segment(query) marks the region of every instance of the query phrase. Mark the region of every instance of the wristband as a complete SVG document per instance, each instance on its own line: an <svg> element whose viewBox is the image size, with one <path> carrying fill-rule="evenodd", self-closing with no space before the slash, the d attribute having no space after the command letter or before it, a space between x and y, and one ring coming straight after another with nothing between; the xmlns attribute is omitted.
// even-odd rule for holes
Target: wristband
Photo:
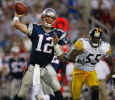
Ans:
<svg viewBox="0 0 115 100"><path fill-rule="evenodd" d="M19 21L19 17L15 16L13 19L13 24L17 21Z"/></svg>

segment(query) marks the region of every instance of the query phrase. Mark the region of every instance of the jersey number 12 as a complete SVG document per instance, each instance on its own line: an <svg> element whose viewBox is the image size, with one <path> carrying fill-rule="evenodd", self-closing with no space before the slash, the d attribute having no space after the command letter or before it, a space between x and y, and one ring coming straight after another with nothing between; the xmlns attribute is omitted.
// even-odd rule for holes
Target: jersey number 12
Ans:
<svg viewBox="0 0 115 100"><path fill-rule="evenodd" d="M38 35L39 37L39 38L36 50L38 51L42 51L45 53L51 53L52 51L53 50L49 47L53 47L53 38L51 37L47 37L44 44L43 43L44 35L40 34L42 35ZM43 46L43 50L42 50L42 46Z"/></svg>

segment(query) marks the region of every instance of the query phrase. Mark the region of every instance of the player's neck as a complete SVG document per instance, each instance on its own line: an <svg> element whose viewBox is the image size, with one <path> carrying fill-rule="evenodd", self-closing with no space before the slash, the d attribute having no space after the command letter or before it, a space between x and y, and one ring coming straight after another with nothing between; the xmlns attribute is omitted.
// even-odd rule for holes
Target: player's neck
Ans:
<svg viewBox="0 0 115 100"><path fill-rule="evenodd" d="M43 26L43 28L45 31L46 32L50 32L51 31L51 27L47 27Z"/></svg>

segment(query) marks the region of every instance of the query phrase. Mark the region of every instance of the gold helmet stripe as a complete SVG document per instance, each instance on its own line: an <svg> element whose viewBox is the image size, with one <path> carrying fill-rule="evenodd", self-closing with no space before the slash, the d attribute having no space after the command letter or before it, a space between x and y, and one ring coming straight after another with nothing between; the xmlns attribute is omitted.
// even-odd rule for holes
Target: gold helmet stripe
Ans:
<svg viewBox="0 0 115 100"><path fill-rule="evenodd" d="M96 35L98 35L99 31L98 27L97 29L96 27Z"/></svg>

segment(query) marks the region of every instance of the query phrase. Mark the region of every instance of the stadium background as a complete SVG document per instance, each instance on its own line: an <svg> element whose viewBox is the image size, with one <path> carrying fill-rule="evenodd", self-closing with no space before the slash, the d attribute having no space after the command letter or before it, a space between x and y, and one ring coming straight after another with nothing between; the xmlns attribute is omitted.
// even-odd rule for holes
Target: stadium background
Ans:
<svg viewBox="0 0 115 100"><path fill-rule="evenodd" d="M24 59L28 59L30 48L31 50L31 43L25 35L21 34L21 32L16 30L16 29L11 26L13 14L14 12L14 5L16 1L22 1L27 5L28 9L28 14L22 19L23 23L28 23L30 22L35 23L39 23L40 21L40 17L41 11L45 8L50 7L54 8L57 12L57 16L65 18L69 23L69 27L66 33L69 41L69 44L66 46L68 50L79 37L86 37L89 29L91 25L96 24L100 25L104 30L105 31L104 36L105 39L111 43L113 53L112 51L113 60L115 56L115 0L0 0L0 97L1 98L0 100L7 100L7 98L3 99L3 97L9 96L12 91L11 92L9 88L11 82L9 82L10 80L8 77L9 69L6 63L7 62L3 63L4 59L6 60L9 55L11 55L12 51L11 48L15 46L18 46L20 49L20 54L24 54L22 55L26 58ZM111 95L112 95L111 91L111 87L109 87L110 95L110 100L111 100ZM65 87L67 88L67 82L68 81L64 80ZM87 96L87 92L85 92L85 96ZM68 91L65 91L65 96L67 92ZM87 91L87 88L86 90L83 91ZM83 97L82 100L84 100Z"/></svg>

